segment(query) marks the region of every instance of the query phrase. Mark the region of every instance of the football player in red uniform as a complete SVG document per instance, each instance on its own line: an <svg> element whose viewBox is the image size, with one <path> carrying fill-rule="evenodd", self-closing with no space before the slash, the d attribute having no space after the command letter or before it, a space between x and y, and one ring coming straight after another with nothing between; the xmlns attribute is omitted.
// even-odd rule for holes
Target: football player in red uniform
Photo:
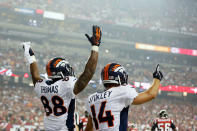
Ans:
<svg viewBox="0 0 197 131"><path fill-rule="evenodd" d="M156 131L157 128L157 131L170 131L171 128L173 131L177 131L175 126L172 120L168 118L168 114L167 114L166 110L162 110L159 112L159 116L158 117L160 118L155 119L152 126L151 131Z"/></svg>
<svg viewBox="0 0 197 131"><path fill-rule="evenodd" d="M86 114L80 118L80 131L85 131L86 126L88 121L88 117L89 115L87 111L86 110L84 114Z"/></svg>

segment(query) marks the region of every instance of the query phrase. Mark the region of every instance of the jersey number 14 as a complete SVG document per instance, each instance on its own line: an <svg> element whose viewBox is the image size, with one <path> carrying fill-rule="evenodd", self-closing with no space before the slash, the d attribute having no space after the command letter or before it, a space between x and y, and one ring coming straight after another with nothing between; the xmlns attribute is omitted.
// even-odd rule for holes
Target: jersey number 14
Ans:
<svg viewBox="0 0 197 131"><path fill-rule="evenodd" d="M109 110L105 111L105 108L107 102L105 101L103 102L102 102L100 106L100 110L98 115L98 119L96 116L97 116L95 110L95 105L93 105L91 106L91 110L93 118L94 123L95 125L95 127L98 131L99 127L99 123L102 123L107 122L108 126L109 127L113 127L114 125L113 120L114 122L114 117L111 112L111 110ZM104 112L105 112L105 115L107 116L103 116Z"/></svg>

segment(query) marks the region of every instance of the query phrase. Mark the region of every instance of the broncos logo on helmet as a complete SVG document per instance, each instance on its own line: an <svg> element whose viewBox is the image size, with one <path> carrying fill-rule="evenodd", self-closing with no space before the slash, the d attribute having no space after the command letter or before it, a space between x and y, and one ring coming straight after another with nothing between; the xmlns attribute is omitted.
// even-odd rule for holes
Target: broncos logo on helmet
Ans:
<svg viewBox="0 0 197 131"><path fill-rule="evenodd" d="M115 84L122 85L127 84L128 76L124 68L124 67L119 64L115 63L111 63L109 64L108 64L102 69L101 76L102 81L104 85L107 84Z"/></svg>
<svg viewBox="0 0 197 131"><path fill-rule="evenodd" d="M64 78L66 76L74 76L74 72L73 68L69 65L69 62L65 60L66 59L59 57L57 57L52 59L47 63L46 67L46 71L49 78L53 79L60 78Z"/></svg>

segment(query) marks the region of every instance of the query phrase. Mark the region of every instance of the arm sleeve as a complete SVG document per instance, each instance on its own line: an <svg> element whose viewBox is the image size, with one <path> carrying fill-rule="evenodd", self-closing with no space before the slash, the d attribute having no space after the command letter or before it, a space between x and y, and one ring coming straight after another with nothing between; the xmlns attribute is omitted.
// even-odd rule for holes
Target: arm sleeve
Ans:
<svg viewBox="0 0 197 131"><path fill-rule="evenodd" d="M66 96L70 98L70 99L74 99L75 97L75 95L73 91L75 83L76 82L74 77L69 77L69 80L63 79L61 83L61 85L65 88L62 88L62 92L64 92Z"/></svg>
<svg viewBox="0 0 197 131"><path fill-rule="evenodd" d="M128 86L125 88L126 92L125 94L126 98L126 104L125 102L126 106L132 105L131 104L133 101L138 95L138 94L135 89L136 88L133 88L129 86Z"/></svg>
<svg viewBox="0 0 197 131"><path fill-rule="evenodd" d="M174 130L176 130L176 127L172 121L171 123L171 128Z"/></svg>
<svg viewBox="0 0 197 131"><path fill-rule="evenodd" d="M157 127L157 123L154 122L151 128L151 131L155 131L155 130Z"/></svg>
<svg viewBox="0 0 197 131"><path fill-rule="evenodd" d="M34 90L37 96L40 97L40 91L42 83L43 83L47 80L42 80L44 79L37 81L35 84Z"/></svg>

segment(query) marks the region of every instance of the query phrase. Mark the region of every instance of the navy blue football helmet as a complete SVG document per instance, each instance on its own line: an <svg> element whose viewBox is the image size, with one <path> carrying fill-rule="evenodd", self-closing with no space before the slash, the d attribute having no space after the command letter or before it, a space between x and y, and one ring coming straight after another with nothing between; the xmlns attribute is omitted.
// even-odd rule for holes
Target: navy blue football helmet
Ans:
<svg viewBox="0 0 197 131"><path fill-rule="evenodd" d="M128 76L124 68L124 67L119 64L115 63L112 63L108 64L102 69L101 76L102 81L104 85L107 84L115 84L122 85L127 84L128 78Z"/></svg>
<svg viewBox="0 0 197 131"><path fill-rule="evenodd" d="M56 57L56 58L51 59L46 66L46 70L48 77L49 78L53 79L60 78L65 78L67 76L74 76L74 71L72 67L70 66L69 62L65 60L66 59L60 57Z"/></svg>

